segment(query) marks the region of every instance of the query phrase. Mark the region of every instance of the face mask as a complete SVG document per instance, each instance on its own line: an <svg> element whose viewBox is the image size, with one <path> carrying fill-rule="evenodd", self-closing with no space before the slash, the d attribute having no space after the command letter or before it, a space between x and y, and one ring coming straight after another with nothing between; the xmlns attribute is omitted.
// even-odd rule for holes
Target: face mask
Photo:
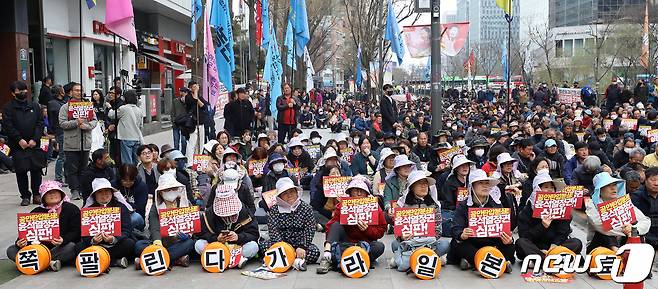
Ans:
<svg viewBox="0 0 658 289"><path fill-rule="evenodd" d="M616 115L612 115L610 116L612 120L616 120L618 116Z"/></svg>
<svg viewBox="0 0 658 289"><path fill-rule="evenodd" d="M633 149L634 148L624 148L624 152L627 152L625 153L630 154Z"/></svg>
<svg viewBox="0 0 658 289"><path fill-rule="evenodd" d="M459 128L455 125L456 126L452 126L451 128L453 131L458 129Z"/></svg>
<svg viewBox="0 0 658 289"><path fill-rule="evenodd" d="M548 174L550 173L549 169L539 169L541 170L537 170L537 175L541 174L543 173Z"/></svg>
<svg viewBox="0 0 658 289"><path fill-rule="evenodd" d="M26 99L27 95L28 94L24 92L20 92L14 96L17 98L15 99L22 100Z"/></svg>
<svg viewBox="0 0 658 289"><path fill-rule="evenodd" d="M225 169L236 169L237 167L237 163L234 161L227 161L225 164Z"/></svg>
<svg viewBox="0 0 658 289"><path fill-rule="evenodd" d="M313 144L319 144L321 140L320 138L314 138L311 140Z"/></svg>
<svg viewBox="0 0 658 289"><path fill-rule="evenodd" d="M484 155L484 149L476 149L474 152L476 156L480 157Z"/></svg>
<svg viewBox="0 0 658 289"><path fill-rule="evenodd" d="M396 136L400 136L402 132L400 131L396 131Z"/></svg>
<svg viewBox="0 0 658 289"><path fill-rule="evenodd" d="M465 145L465 140L457 140L456 139L455 144L460 147L464 147Z"/></svg>
<svg viewBox="0 0 658 289"><path fill-rule="evenodd" d="M597 138L601 141L605 141L606 139L606 138L604 135L603 137L599 137Z"/></svg>
<svg viewBox="0 0 658 289"><path fill-rule="evenodd" d="M282 172L284 168L284 164L282 163L277 163L273 165L273 170L278 173Z"/></svg>
<svg viewBox="0 0 658 289"><path fill-rule="evenodd" d="M163 193L162 196L163 199L169 202L173 202L174 201L178 198L179 194L177 191L170 191Z"/></svg>
<svg viewBox="0 0 658 289"><path fill-rule="evenodd" d="M357 145L358 144L360 139L358 138L353 138L352 143L353 141L353 144Z"/></svg>

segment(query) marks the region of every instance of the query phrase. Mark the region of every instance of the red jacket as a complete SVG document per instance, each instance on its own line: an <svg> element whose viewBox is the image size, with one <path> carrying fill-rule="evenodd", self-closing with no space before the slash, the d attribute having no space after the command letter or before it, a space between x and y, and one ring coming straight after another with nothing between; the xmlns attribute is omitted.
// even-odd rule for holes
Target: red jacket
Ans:
<svg viewBox="0 0 658 289"><path fill-rule="evenodd" d="M375 241L383 237L387 229L387 225L383 211L380 207L378 210L378 225L372 225L368 226L367 230L362 231L355 225L343 225L345 231L349 239L349 241L354 243L360 241L365 241L370 242ZM326 235L329 235L330 230L332 223L340 223L340 217L341 203L339 202L336 207L332 215L332 219L327 222L326 227Z"/></svg>

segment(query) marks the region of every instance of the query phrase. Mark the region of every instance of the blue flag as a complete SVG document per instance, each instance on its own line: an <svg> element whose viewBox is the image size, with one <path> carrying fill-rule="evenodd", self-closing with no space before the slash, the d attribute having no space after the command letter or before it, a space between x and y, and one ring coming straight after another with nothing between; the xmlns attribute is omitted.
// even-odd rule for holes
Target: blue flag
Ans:
<svg viewBox="0 0 658 289"><path fill-rule="evenodd" d="M263 77L269 84L270 90L270 110L275 121L277 116L276 99L282 95L282 71L283 71L279 47L277 42L276 37L272 37L269 42L268 46L268 50L264 66Z"/></svg>
<svg viewBox="0 0 658 289"><path fill-rule="evenodd" d="M306 5L306 0L291 0L291 5L295 4L294 5L294 20L293 25L294 27L296 47L295 48L297 56L301 57L304 53L304 49L310 40L310 34L308 24Z"/></svg>
<svg viewBox="0 0 658 289"><path fill-rule="evenodd" d="M261 7L262 13L262 46L265 47L269 47L267 46L270 40L270 31L269 10L269 0L262 0L262 9Z"/></svg>
<svg viewBox="0 0 658 289"><path fill-rule="evenodd" d="M503 43L502 47L501 51L502 50L501 62L503 70L503 78L506 83L508 80L509 72L509 68L507 56L507 46Z"/></svg>
<svg viewBox="0 0 658 289"><path fill-rule="evenodd" d="M201 0L194 0L192 1L191 14L192 12L191 19L191 40L193 43L196 39L196 24L197 22L200 18L202 10L202 4Z"/></svg>
<svg viewBox="0 0 658 289"><path fill-rule="evenodd" d="M359 88L361 88L362 83L362 79L361 56L361 49L360 45L359 45L357 53L357 57L356 76L356 86Z"/></svg>
<svg viewBox="0 0 658 289"><path fill-rule="evenodd" d="M217 67L220 80L229 92L233 90L232 77L232 73L235 69L235 65L234 52L233 48L234 44L231 23L230 7L228 5L228 0L213 0L210 19L210 25L215 28L215 32L218 42L216 46L216 55Z"/></svg>
<svg viewBox="0 0 658 289"><path fill-rule="evenodd" d="M288 21L284 42L284 46L287 48L286 51L287 60L286 61L287 66L292 67L295 71L296 69L296 60L294 56L294 52L293 50L294 45L293 40L294 36L293 31L293 27L292 22Z"/></svg>
<svg viewBox="0 0 658 289"><path fill-rule="evenodd" d="M391 48L393 52L397 55L398 65L402 64L405 52L403 40L400 31L391 0L388 0L388 4L387 23L386 23L384 39L390 41Z"/></svg>

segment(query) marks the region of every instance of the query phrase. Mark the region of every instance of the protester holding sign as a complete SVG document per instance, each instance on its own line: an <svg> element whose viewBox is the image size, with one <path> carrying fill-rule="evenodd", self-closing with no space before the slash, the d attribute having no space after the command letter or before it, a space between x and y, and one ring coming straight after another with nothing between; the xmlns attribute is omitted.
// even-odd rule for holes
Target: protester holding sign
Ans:
<svg viewBox="0 0 658 289"><path fill-rule="evenodd" d="M392 242L391 247L394 253L394 257L390 262L391 267L395 267L398 271L403 272L407 271L410 266L410 256L412 251L421 247L426 247L434 250L445 265L445 256L448 252L450 242L445 239L441 240L442 228L439 224L441 224L441 205L438 200L435 180L431 177L427 177L425 171L412 171L408 177L409 184L396 203L396 207L402 210L410 208L419 209L431 209L434 213L434 218L432 226L423 221L411 222L412 228L428 228L428 231L418 230L413 229L409 232L403 229L399 232L402 234L396 234L396 239ZM400 216L396 216L395 223L398 224ZM435 227L433 231L429 231L430 227Z"/></svg>
<svg viewBox="0 0 658 289"><path fill-rule="evenodd" d="M552 193L557 193L565 187L563 182L551 179L550 175L545 173L540 173L533 179L533 195L529 198L528 203L519 214L518 226L519 232L519 238L516 243L516 249L517 257L523 260L526 256L536 254L545 255L545 251L550 249L555 246L563 246L578 254L582 251L582 243L579 239L570 237L571 229L571 215L566 219L555 219L551 216L539 217L535 217L532 211L537 211L538 201L536 197L539 192ZM574 199L570 199L561 205L562 208L575 206ZM559 202L553 202L559 208Z"/></svg>
<svg viewBox="0 0 658 289"><path fill-rule="evenodd" d="M416 171L416 165L414 162L410 161L407 155L397 155L394 160L395 164L393 168L393 173L387 176L386 181L386 185L384 189L384 200L385 208L391 217L393 214L391 202L398 200L402 192L408 189L408 177L412 171Z"/></svg>
<svg viewBox="0 0 658 289"><path fill-rule="evenodd" d="M146 206L148 198L148 190L145 182L138 177L138 171L135 165L131 164L122 164L118 170L118 178L113 181L113 187L117 188L122 195L134 210L131 214L131 223L133 228L143 229L145 225L146 211Z"/></svg>
<svg viewBox="0 0 658 289"><path fill-rule="evenodd" d="M374 195L383 196L387 176L393 173L394 163L395 165L394 159L398 155L389 148L385 148L380 151L380 156L376 170L373 177L372 186L372 191Z"/></svg>
<svg viewBox="0 0 658 289"><path fill-rule="evenodd" d="M481 248L487 246L491 246L495 247L502 252L505 258L508 263L506 267L508 274L512 269L511 264L515 262L514 251L515 250L513 236L506 233L501 233L499 237L494 237L476 238L474 229L469 228L469 220L468 216L469 208L503 208L500 200L501 193L497 186L499 182L497 179L488 177L483 170L478 169L471 172L469 176L468 194L468 200L459 203L455 212L454 225L452 228L452 234L453 238L450 245L450 253L448 257L449 262L456 264L458 263L463 270L469 269L474 264L476 252Z"/></svg>
<svg viewBox="0 0 658 289"><path fill-rule="evenodd" d="M451 236L450 231L453 224L454 211L455 211L457 204L467 199L468 195L466 187L467 178L474 164L473 162L467 159L465 155L461 154L454 156L451 161L452 165L452 169L445 183L440 187L440 191L438 195L438 199L441 203L442 227L444 236Z"/></svg>
<svg viewBox="0 0 658 289"><path fill-rule="evenodd" d="M189 266L189 255L193 252L194 246L194 241L191 235L196 231L200 231L200 227L195 229L193 225L182 224L187 230L187 232L178 230L163 237L161 233L162 210L178 208L185 208L191 206L185 190L185 186L177 181L173 172L167 172L160 176L155 194L152 199L146 220L148 227L147 231L150 236L148 240L140 240L135 245L135 255L140 256L145 248L152 244L163 246L167 249L170 259L175 261L172 263L185 267ZM135 264L139 264L139 258L136 258ZM179 224L169 224L170 228ZM195 212L196 216L196 220L198 220L198 212Z"/></svg>
<svg viewBox="0 0 658 289"><path fill-rule="evenodd" d="M59 221L59 237L52 240L44 241L39 242L50 249L52 260L50 264L51 270L56 271L60 269L62 264L67 265L73 262L76 253L75 246L80 240L80 211L78 207L70 202L68 197L63 190L60 183L55 181L45 181L40 186L39 191L41 198L41 205L33 209L30 213L57 213ZM15 243L7 249L7 257L14 262L18 250L30 244L26 238L18 238Z"/></svg>
<svg viewBox="0 0 658 289"><path fill-rule="evenodd" d="M324 231L327 223L331 219L339 201L337 196L328 196L325 192L325 187L324 180L328 177L341 177L341 171L336 165L323 165L317 174L322 174L323 182L319 183L317 187L312 187L310 203L314 211L314 215L318 224L318 231Z"/></svg>
<svg viewBox="0 0 658 289"><path fill-rule="evenodd" d="M311 206L301 200L301 191L294 183L291 179L286 177L277 181L276 186L278 196L275 204L268 213L268 224L267 224L269 239L261 239L259 242L260 249L263 253L273 244L280 242L285 242L291 245L295 250L296 257L293 264L293 268L302 271L306 271L306 265L316 263L320 255L320 252L317 246L312 243L316 228L316 224Z"/></svg>
<svg viewBox="0 0 658 289"><path fill-rule="evenodd" d="M288 148L289 152L287 155L288 160L291 166L289 169L289 172L294 171L295 173L290 177L294 179L296 178L299 185L305 188L309 187L311 180L313 176L311 173L315 166L308 152L304 151L304 145L298 137L293 137L288 144Z"/></svg>
<svg viewBox="0 0 658 289"><path fill-rule="evenodd" d="M259 232L257 220L252 216L247 207L243 205L235 191L216 187L211 193L208 200L208 204L201 222L202 226L202 231L198 235L199 240L197 240L194 246L196 252L200 254L206 247L209 243L218 242L241 247L241 258L238 267L242 267L248 259L255 257L258 253L259 248L257 243L259 238Z"/></svg>
<svg viewBox="0 0 658 289"><path fill-rule="evenodd" d="M269 158L267 165L268 172L263 178L263 185L262 192L270 191L276 189L276 184L279 179L287 177L290 177L288 171L284 167L288 164L288 160L280 154L276 153L272 153ZM267 211L269 209L261 199L259 206ZM296 178L290 178L296 183Z"/></svg>
<svg viewBox="0 0 658 289"><path fill-rule="evenodd" d="M255 147L251 154L247 160L247 164L249 175L252 181L254 188L263 187L263 178L265 171L265 167L267 163L267 150L260 147Z"/></svg>
<svg viewBox="0 0 658 289"><path fill-rule="evenodd" d="M614 178L605 171L596 175L594 179L595 185L591 200L585 202L588 221L587 242L587 253L595 248L600 247L605 247L611 249L616 252L618 247L626 243L627 238L631 237L634 227L640 236L644 236L648 233L651 226L651 220L639 209L633 204L633 209L637 222L633 224L625 224L621 227L610 230L605 230L597 207L601 203L610 201L626 195L626 185L623 180Z"/></svg>
<svg viewBox="0 0 658 289"><path fill-rule="evenodd" d="M324 249L324 253L320 261L320 265L317 269L317 274L323 274L328 272L330 268L337 269L343 249L355 243L361 244L361 242L367 243L367 251L372 263L384 253L384 244L378 240L384 236L387 226L385 222L383 210L377 201L370 192L370 185L365 176L355 176L349 184L346 192L352 200L357 200L374 199L374 205L371 204L363 206L353 206L358 212L352 212L357 215L357 225L345 224L341 222L344 206L342 202L338 203L333 213L332 219L326 224L326 240ZM371 223L363 220L367 218L358 218L360 213L367 214L373 216ZM376 206L375 212L366 210L372 206Z"/></svg>
<svg viewBox="0 0 658 289"><path fill-rule="evenodd" d="M132 228L130 213L133 209L118 190L112 187L110 182L106 179L102 178L96 178L92 183L93 192L85 202L85 208L96 208L100 207L109 208L119 208L120 212L120 232L115 232L113 236L102 231L94 235L82 237L82 241L77 246L77 253L92 245L99 245L105 247L108 251L112 260L111 265L117 267L127 268L128 262L133 255L134 251L135 242L132 236Z"/></svg>
<svg viewBox="0 0 658 289"><path fill-rule="evenodd" d="M97 120L93 112L93 105L89 102L83 102L82 97L82 88L80 84L73 83L70 94L72 98L60 108L58 120L61 127L64 131L64 137L63 150L66 155L65 169L66 179L71 191L71 195L74 200L80 199L80 183L79 179L83 169L87 166L91 147L91 131L97 126Z"/></svg>

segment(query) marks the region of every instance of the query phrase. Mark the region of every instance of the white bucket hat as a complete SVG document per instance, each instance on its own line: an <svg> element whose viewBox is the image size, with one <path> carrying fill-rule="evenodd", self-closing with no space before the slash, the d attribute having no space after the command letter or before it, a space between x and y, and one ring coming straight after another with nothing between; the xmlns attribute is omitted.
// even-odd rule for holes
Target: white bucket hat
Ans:
<svg viewBox="0 0 658 289"><path fill-rule="evenodd" d="M399 155L395 157L395 159L394 170L400 167L408 165L415 165L415 163L409 160L407 155Z"/></svg>
<svg viewBox="0 0 658 289"><path fill-rule="evenodd" d="M480 169L479 169L472 171L469 175L469 186L472 186L475 182L482 181L488 181L494 185L495 187L500 182L498 179L487 176L486 172Z"/></svg>
<svg viewBox="0 0 658 289"><path fill-rule="evenodd" d="M506 153L502 153L497 156L497 166L499 167L503 164L509 162L518 162L518 160L512 157L511 156L509 153L505 152Z"/></svg>
<svg viewBox="0 0 658 289"><path fill-rule="evenodd" d="M95 178L92 182L92 195L96 193L98 191L102 189L109 189L113 191L111 192L117 192L118 190L111 185L110 181L105 178Z"/></svg>
<svg viewBox="0 0 658 289"><path fill-rule="evenodd" d="M226 157L227 156L233 154L237 156L238 159L242 158L240 157L242 156L233 149L234 148L228 147L224 152L222 156L222 162Z"/></svg>
<svg viewBox="0 0 658 289"><path fill-rule="evenodd" d="M299 187L295 186L294 182L288 177L283 177L285 178L280 178L276 183L277 196L290 189L295 189L299 192L300 191Z"/></svg>
<svg viewBox="0 0 658 289"><path fill-rule="evenodd" d="M343 142L347 142L347 137L343 134L342 133L338 135L337 136L335 139L337 143Z"/></svg>
<svg viewBox="0 0 658 289"><path fill-rule="evenodd" d="M428 182L430 186L435 185L436 183L435 179L431 177L428 177L426 173L423 171L416 170L416 171L411 172L407 179L408 181L408 186L411 187L415 183L424 179L426 179Z"/></svg>
<svg viewBox="0 0 658 289"><path fill-rule="evenodd" d="M213 153L212 150L213 147L217 144L219 144L220 143L216 140L212 139L203 145L204 150L211 154Z"/></svg>
<svg viewBox="0 0 658 289"><path fill-rule="evenodd" d="M555 187L556 191L560 191L564 189L566 185L564 182L557 180L552 179L549 174L545 173L541 173L543 174L538 174L533 180L533 189L538 188L539 188L540 185L548 182L552 182Z"/></svg>
<svg viewBox="0 0 658 289"><path fill-rule="evenodd" d="M155 191L157 192L173 188L184 187L185 187L183 184L177 181L174 174L166 173L160 176L158 180L158 186Z"/></svg>
<svg viewBox="0 0 658 289"><path fill-rule="evenodd" d="M326 160L330 158L334 157L338 158L338 156L335 150L331 147L326 149L324 156L323 154L323 159Z"/></svg>
<svg viewBox="0 0 658 289"><path fill-rule="evenodd" d="M394 156L398 155L389 148L386 147L381 150L380 154L379 163L378 161L377 171L381 170L384 166L384 163L387 158L393 156Z"/></svg>
<svg viewBox="0 0 658 289"><path fill-rule="evenodd" d="M474 162L470 161L465 155L461 154L457 155L455 155L452 160L453 166L453 170L465 164L475 165L474 164Z"/></svg>
<svg viewBox="0 0 658 289"><path fill-rule="evenodd" d="M296 146L301 146L303 147L304 145L299 137L293 137L288 144L287 148L291 149Z"/></svg>
<svg viewBox="0 0 658 289"><path fill-rule="evenodd" d="M370 195L371 194L370 190L370 186L366 178L360 175L352 178L352 180L350 181L346 190L346 193L355 188L357 189L361 189L365 191Z"/></svg>

